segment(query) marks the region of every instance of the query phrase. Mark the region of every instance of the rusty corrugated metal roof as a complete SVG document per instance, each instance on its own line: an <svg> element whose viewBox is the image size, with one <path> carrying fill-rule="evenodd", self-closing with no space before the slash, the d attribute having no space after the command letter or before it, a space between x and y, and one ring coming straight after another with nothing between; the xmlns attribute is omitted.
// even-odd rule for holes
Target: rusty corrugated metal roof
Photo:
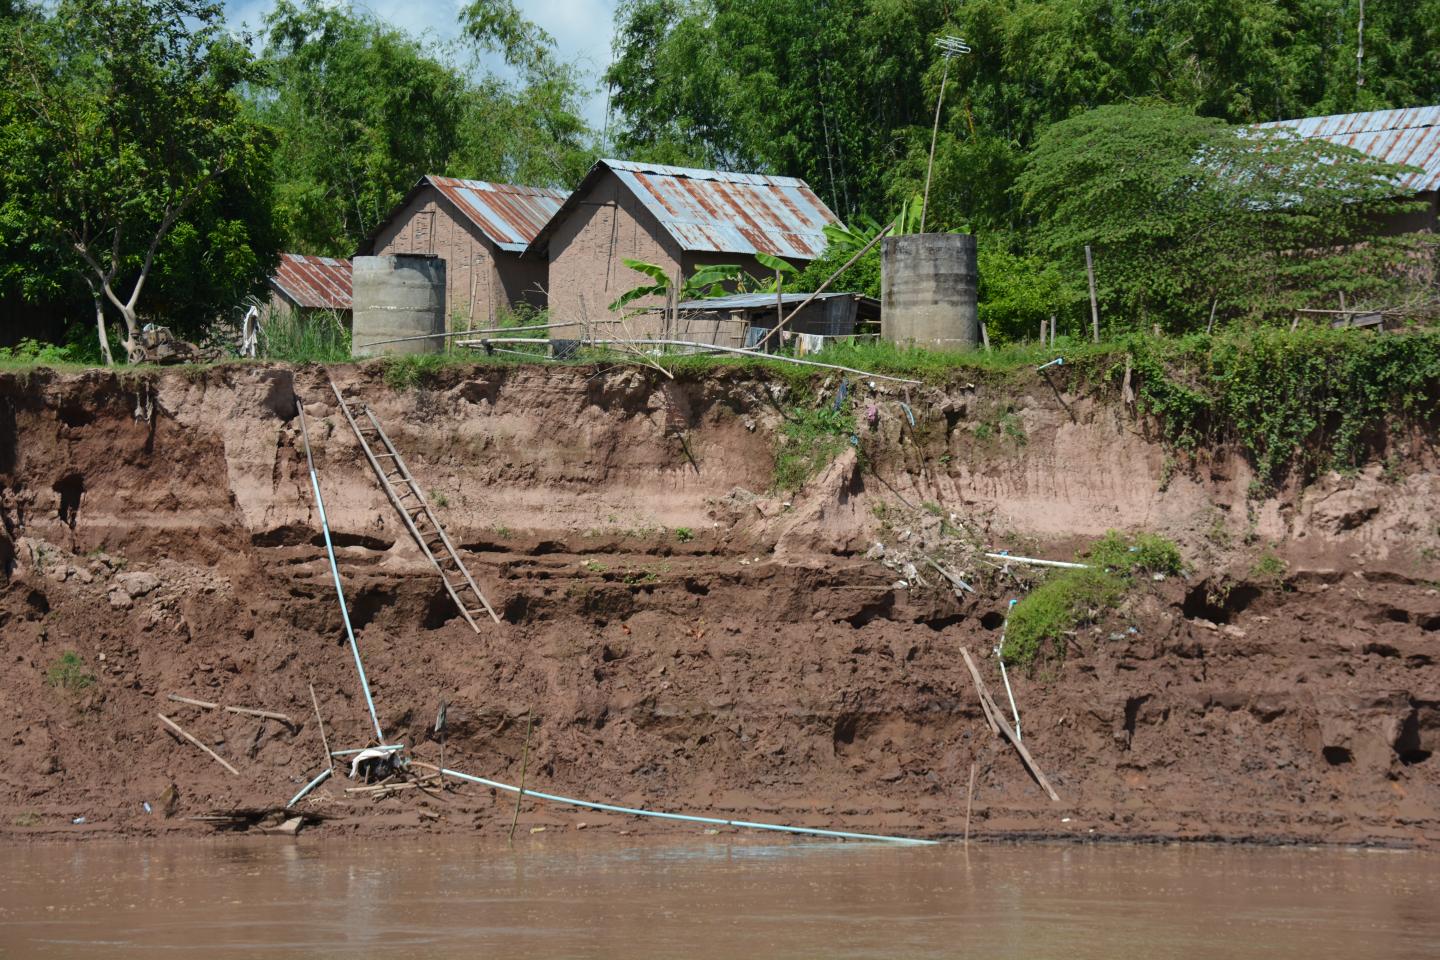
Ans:
<svg viewBox="0 0 1440 960"><path fill-rule="evenodd" d="M594 165L580 185L531 244L537 249L600 175L609 169L642 203L685 251L742 254L762 252L793 260L810 260L819 256L828 245L821 228L840 220L803 181L797 178L726 172L604 159Z"/></svg>
<svg viewBox="0 0 1440 960"><path fill-rule="evenodd" d="M351 260L282 253L275 274L270 277L271 284L300 308L347 310L352 309L352 269Z"/></svg>
<svg viewBox="0 0 1440 960"><path fill-rule="evenodd" d="M568 196L562 190L426 175L421 182L433 185L500 248L512 252L522 252L557 211Z"/></svg>
<svg viewBox="0 0 1440 960"><path fill-rule="evenodd" d="M706 170L605 159L600 161L617 175L686 251L751 254L761 252L791 259L815 259L828 245L821 228L839 221L804 181L796 178Z"/></svg>
<svg viewBox="0 0 1440 960"><path fill-rule="evenodd" d="M1423 172L1404 175L1400 181L1401 185L1416 192L1440 190L1440 105L1304 118L1260 124L1260 128L1287 128L1304 138L1318 138L1357 149L1381 161L1418 167Z"/></svg>

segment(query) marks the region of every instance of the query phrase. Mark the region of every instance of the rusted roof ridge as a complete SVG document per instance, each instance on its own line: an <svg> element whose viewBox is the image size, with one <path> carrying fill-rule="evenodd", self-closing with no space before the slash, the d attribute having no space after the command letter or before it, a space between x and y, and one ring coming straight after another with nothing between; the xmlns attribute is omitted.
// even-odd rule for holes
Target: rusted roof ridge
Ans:
<svg viewBox="0 0 1440 960"><path fill-rule="evenodd" d="M346 260L282 253L274 275L269 279L274 286L301 308L336 309L345 310L352 309L351 262Z"/></svg>

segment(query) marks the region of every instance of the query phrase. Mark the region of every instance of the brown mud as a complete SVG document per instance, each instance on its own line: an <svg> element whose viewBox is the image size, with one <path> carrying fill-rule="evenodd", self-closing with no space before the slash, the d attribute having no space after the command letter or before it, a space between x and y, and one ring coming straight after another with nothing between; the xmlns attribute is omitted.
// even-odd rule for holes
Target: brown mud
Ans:
<svg viewBox="0 0 1440 960"><path fill-rule="evenodd" d="M1440 483L1431 448L1417 440L1381 464L1253 501L1248 466L1232 453L1180 464L1115 397L1021 377L912 390L913 428L892 391L876 395L880 422L857 429L863 456L847 450L797 495L767 493L787 383L766 371L728 367L669 380L637 367L446 367L420 387L392 389L374 364L331 371L346 393L369 402L403 453L504 622L472 633L399 523L334 407L322 370L245 365L119 378L109 373L0 375L0 737L0 834L10 838L208 833L191 817L229 808L282 805L317 769L322 751L306 685L315 683L333 747L363 745L368 729L311 498L294 396L303 395L350 608L387 738L431 762L440 754L430 728L439 699L449 700L448 766L514 783L519 777L528 711L535 719L527 776L532 787L595 800L734 818L933 837L963 832L970 764L978 765L972 832L981 837L1172 838L1432 846L1440 841ZM988 732L959 650L969 648L1004 702L992 649L1015 586L993 572L964 600L877 560L873 544L937 537L942 521L936 512L1016 553L1064 559L1111 527L1175 537L1191 567L1185 577L1141 584L1123 606L1069 637L1066 659L1012 673L1026 743L1063 799L1052 805L1011 750ZM446 796L360 799L336 779L300 806L329 817L321 832L506 831L514 798L470 785ZM521 828L657 832L685 827L526 803ZM178 704L169 694L288 713L297 729ZM235 764L239 777L161 728L162 711ZM1255 573L1262 549L1286 561L1284 574ZM67 650L81 661L67 676L55 669Z"/></svg>

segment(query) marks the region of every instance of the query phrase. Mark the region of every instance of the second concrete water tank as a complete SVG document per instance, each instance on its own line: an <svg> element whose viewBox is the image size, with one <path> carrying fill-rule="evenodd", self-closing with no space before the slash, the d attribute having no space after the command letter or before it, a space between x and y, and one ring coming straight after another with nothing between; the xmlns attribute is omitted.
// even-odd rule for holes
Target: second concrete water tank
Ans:
<svg viewBox="0 0 1440 960"><path fill-rule="evenodd" d="M352 357L363 357L394 354L438 353L444 351L444 338L404 339L445 332L445 260L432 255L396 254L392 255L355 257L352 262L353 313L352 340Z"/></svg>
<svg viewBox="0 0 1440 960"><path fill-rule="evenodd" d="M977 271L975 237L965 234L919 234L887 238L882 241L882 337L893 342L942 349L974 349L980 340L977 310Z"/></svg>

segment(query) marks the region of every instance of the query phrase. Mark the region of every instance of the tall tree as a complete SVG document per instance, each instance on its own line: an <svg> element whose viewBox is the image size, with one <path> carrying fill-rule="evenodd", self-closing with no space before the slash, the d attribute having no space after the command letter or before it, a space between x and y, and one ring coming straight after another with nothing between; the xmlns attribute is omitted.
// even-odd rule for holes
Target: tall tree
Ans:
<svg viewBox="0 0 1440 960"><path fill-rule="evenodd" d="M271 254L263 242L255 245L248 229L215 203L227 196L251 213L248 178L263 166L268 144L263 130L245 118L235 89L251 77L251 61L243 45L224 34L219 6L199 0L62 0L49 12L21 18L6 29L2 83L8 104L0 137L0 219L7 243L50 254L82 280L92 293L101 350L109 356L103 311L113 309L123 321L125 346L132 359L138 357L142 297L161 257L178 243L207 258L241 258L242 286L261 276Z"/></svg>

